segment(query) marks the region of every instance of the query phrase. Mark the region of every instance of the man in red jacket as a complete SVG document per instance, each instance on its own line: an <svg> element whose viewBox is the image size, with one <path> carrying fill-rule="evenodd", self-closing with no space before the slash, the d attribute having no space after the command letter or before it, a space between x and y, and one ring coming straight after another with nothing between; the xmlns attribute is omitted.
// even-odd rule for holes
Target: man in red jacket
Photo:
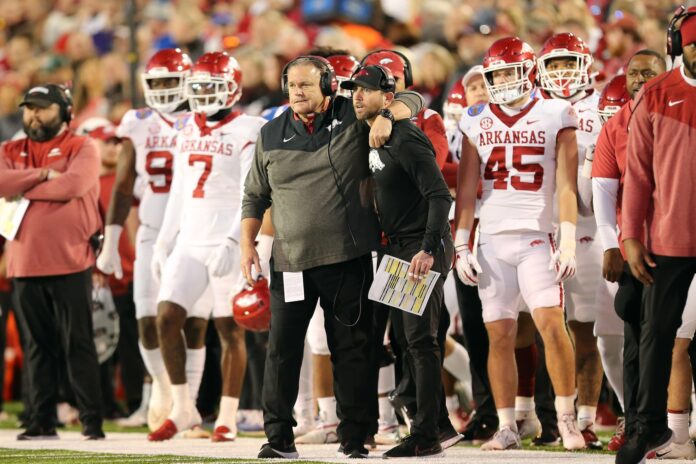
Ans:
<svg viewBox="0 0 696 464"><path fill-rule="evenodd" d="M641 332L639 347L640 371L637 401L637 428L617 455L617 464L639 462L651 451L661 449L672 441L672 433L667 426L667 387L670 376L672 351L691 283L696 273L696 220L690 200L696 197L696 164L693 157L693 141L696 137L696 8L692 7L687 12L678 32L683 50L683 65L645 84L636 100L629 129L624 192L622 207L622 235L627 261L634 276L645 285L640 316ZM643 235L647 224L648 239Z"/></svg>
<svg viewBox="0 0 696 464"><path fill-rule="evenodd" d="M98 211L99 173L100 160L94 142L69 131L71 100L66 90L56 85L42 85L29 90L20 106L24 106L23 125L27 137L0 145L0 196L7 198L21 196L31 201L16 236L7 246L7 275L13 278L17 313L25 333L32 409L28 428L18 436L18 440L57 439L53 421L56 406L59 362L61 356L67 363L69 379L77 401L85 439L103 439L99 366L93 340L91 311L92 295L91 269L95 261L91 238L100 230L101 222Z"/></svg>

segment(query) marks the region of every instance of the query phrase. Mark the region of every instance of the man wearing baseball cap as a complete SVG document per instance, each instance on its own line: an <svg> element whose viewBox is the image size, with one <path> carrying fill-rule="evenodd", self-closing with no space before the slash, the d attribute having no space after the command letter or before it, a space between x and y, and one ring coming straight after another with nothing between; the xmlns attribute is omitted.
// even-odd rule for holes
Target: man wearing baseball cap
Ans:
<svg viewBox="0 0 696 464"><path fill-rule="evenodd" d="M634 276L645 285L640 312L639 377L637 400L637 426L617 455L616 464L641 462L648 453L657 450L657 457L674 438L667 424L667 388L670 376L672 351L677 330L681 323L688 292L696 273L696 216L688 199L696 198L696 165L694 161L693 142L696 138L696 7L691 7L684 15L680 28L676 33L681 40L681 47L672 39L672 45L683 50L673 50L675 55L682 53L684 62L681 66L646 83L636 97L629 126L621 229L626 258ZM646 224L649 240L645 239Z"/></svg>
<svg viewBox="0 0 696 464"><path fill-rule="evenodd" d="M448 213L452 199L436 161L432 144L418 128L409 121L395 121L391 137L382 148L370 150L369 165L374 183L374 199L381 227L387 239L385 254L410 262L408 273L409 279L416 284L423 282L431 269L440 273L429 300L422 314L418 315L391 308L391 321L398 338L405 340L409 354L408 358L416 389L417 411L413 418L410 435L398 445L385 453L382 457L389 458L439 455L442 451L438 423L442 390L440 373L441 353L438 338L438 329L443 298L443 287L453 255L453 247L448 218ZM366 66L359 70L351 80L342 83L342 87L353 92L353 105L357 119L371 125L378 115L385 115L385 110L392 101L395 89L394 76L383 66ZM378 310L387 311L386 306Z"/></svg>
<svg viewBox="0 0 696 464"><path fill-rule="evenodd" d="M100 160L94 142L86 137L77 136L68 129L71 116L71 99L67 91L59 85L48 84L30 88L22 101L25 138L0 145L0 197L13 198L20 196L31 201L16 235L7 245L7 275L13 278L18 317L24 328L32 409L27 430L17 436L19 440L56 439L55 414L60 357L65 360L71 385L80 413L84 438L89 439L103 439L99 367L92 332L92 291L91 269L95 262L94 239L102 226L98 211L99 173Z"/></svg>

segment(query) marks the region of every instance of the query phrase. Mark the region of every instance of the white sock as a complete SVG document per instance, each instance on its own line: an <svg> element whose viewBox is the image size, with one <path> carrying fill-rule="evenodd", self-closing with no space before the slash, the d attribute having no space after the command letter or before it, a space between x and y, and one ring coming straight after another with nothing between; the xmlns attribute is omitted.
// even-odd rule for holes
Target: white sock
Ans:
<svg viewBox="0 0 696 464"><path fill-rule="evenodd" d="M556 396L554 403L557 414L559 417L565 414L571 414L575 415L575 394L570 396Z"/></svg>
<svg viewBox="0 0 696 464"><path fill-rule="evenodd" d="M457 395L455 394L456 395L451 395L446 397L446 407L449 414L455 413L458 411L459 407L459 399Z"/></svg>
<svg viewBox="0 0 696 464"><path fill-rule="evenodd" d="M620 335L602 335L597 337L597 344L605 374L610 385L615 393L623 412L624 408L623 373L623 351L624 337Z"/></svg>
<svg viewBox="0 0 696 464"><path fill-rule="evenodd" d="M173 421L179 431L185 430L191 425L193 404L192 404L189 392L189 385L186 383L178 385L171 385L173 404L169 419Z"/></svg>
<svg viewBox="0 0 696 464"><path fill-rule="evenodd" d="M168 376L161 352L159 348L151 349L147 349L139 342L139 348L145 367L152 378L164 383L168 383Z"/></svg>
<svg viewBox="0 0 696 464"><path fill-rule="evenodd" d="M469 365L470 361L468 353L462 345L458 343L454 343L454 348L450 355L444 358L443 367L460 382L464 390L464 396L467 398L472 398L472 379Z"/></svg>
<svg viewBox="0 0 696 464"><path fill-rule="evenodd" d="M529 413L536 415L535 410L535 402L533 397L528 397L516 396L515 401L515 414L516 420L523 420L533 415Z"/></svg>
<svg viewBox="0 0 696 464"><path fill-rule="evenodd" d="M515 408L510 408L505 408L497 409L497 413L499 418L499 430L506 426L517 433L517 427L515 417Z"/></svg>
<svg viewBox="0 0 696 464"><path fill-rule="evenodd" d="M386 394L391 392L396 388L395 379L395 367L393 363L388 366L383 367L379 369L378 386L378 394Z"/></svg>
<svg viewBox="0 0 696 464"><path fill-rule="evenodd" d="M325 424L329 425L338 424L338 420L336 410L336 398L334 396L330 397L318 398L319 413L320 417Z"/></svg>
<svg viewBox="0 0 696 464"><path fill-rule="evenodd" d="M683 444L689 439L689 412L677 413L668 412L667 416L668 422L668 426L674 434L674 440L676 443Z"/></svg>
<svg viewBox="0 0 696 464"><path fill-rule="evenodd" d="M186 377L190 390L190 395L194 405L196 402L202 378L205 362L206 352L206 348L204 347L199 349L186 349L186 363L185 367L186 373Z"/></svg>
<svg viewBox="0 0 696 464"><path fill-rule="evenodd" d="M390 402L388 397L378 397L379 413L379 421L380 425L393 425L397 423L396 415L393 407Z"/></svg>
<svg viewBox="0 0 696 464"><path fill-rule="evenodd" d="M232 433L236 434L237 432L236 419L239 402L238 398L227 396L222 396L220 402L219 410L217 419L215 423L215 428L223 425L229 428Z"/></svg>
<svg viewBox="0 0 696 464"><path fill-rule="evenodd" d="M152 383L144 383L143 385L141 397L141 402L137 410L147 411L151 395L152 389Z"/></svg>
<svg viewBox="0 0 696 464"><path fill-rule="evenodd" d="M588 427L593 426L596 416L597 406L579 405L577 417L579 430L584 430Z"/></svg>

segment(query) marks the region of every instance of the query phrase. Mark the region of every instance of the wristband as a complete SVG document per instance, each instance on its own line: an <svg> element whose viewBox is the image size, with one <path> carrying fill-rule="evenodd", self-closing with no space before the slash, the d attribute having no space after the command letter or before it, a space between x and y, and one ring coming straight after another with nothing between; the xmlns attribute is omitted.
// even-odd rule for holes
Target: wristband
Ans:
<svg viewBox="0 0 696 464"><path fill-rule="evenodd" d="M380 111L380 115L390 120L393 125L395 121L395 119L392 112L387 108L385 108Z"/></svg>

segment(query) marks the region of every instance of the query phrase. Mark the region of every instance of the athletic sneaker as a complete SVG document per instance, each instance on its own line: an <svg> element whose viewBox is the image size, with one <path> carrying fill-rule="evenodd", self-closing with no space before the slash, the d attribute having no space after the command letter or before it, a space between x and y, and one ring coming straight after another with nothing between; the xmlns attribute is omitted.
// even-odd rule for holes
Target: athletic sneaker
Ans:
<svg viewBox="0 0 696 464"><path fill-rule="evenodd" d="M59 438L57 433L55 427L51 426L47 427L32 425L30 425L25 431L17 435L17 440L21 441L34 440L55 440Z"/></svg>
<svg viewBox="0 0 696 464"><path fill-rule="evenodd" d="M453 446L460 442L464 439L463 435L459 434L449 422L446 426L440 428L439 435L439 440L443 450L444 450Z"/></svg>
<svg viewBox="0 0 696 464"><path fill-rule="evenodd" d="M358 443L354 443L349 441L340 445L337 452L337 457L342 458L363 459L368 457L368 451L362 444Z"/></svg>
<svg viewBox="0 0 696 464"><path fill-rule="evenodd" d="M129 416L125 418L116 419L115 423L119 426L124 427L142 427L147 425L147 407L141 407L136 410Z"/></svg>
<svg viewBox="0 0 696 464"><path fill-rule="evenodd" d="M648 432L640 434L636 433L632 434L624 445L616 455L615 464L628 464L643 463L652 452L664 449L673 441L673 433L669 428L663 431L656 433Z"/></svg>
<svg viewBox="0 0 696 464"><path fill-rule="evenodd" d="M567 413L558 416L558 428L564 448L568 450L575 450L584 449L586 445L585 440L577 425L575 414L571 413Z"/></svg>
<svg viewBox="0 0 696 464"><path fill-rule="evenodd" d="M171 384L166 376L165 381L161 382L153 378L152 391L148 407L147 418L147 424L150 430L154 431L160 428L171 412L172 404Z"/></svg>
<svg viewBox="0 0 696 464"><path fill-rule="evenodd" d="M521 449L521 443L519 433L513 430L508 426L504 426L496 432L492 438L481 446L480 449L484 451L506 450L513 449Z"/></svg>
<svg viewBox="0 0 696 464"><path fill-rule="evenodd" d="M440 455L444 452L438 439L429 439L418 434L411 434L403 439L400 444L383 453L382 457L386 459L391 458L422 457L428 456L431 457Z"/></svg>
<svg viewBox="0 0 696 464"><path fill-rule="evenodd" d="M673 442L663 448L653 452L648 455L648 459L685 459L692 460L696 458L696 448L692 440L688 439L685 443L679 443Z"/></svg>
<svg viewBox="0 0 696 464"><path fill-rule="evenodd" d="M625 433L625 418L620 417L617 422L617 426L616 430L614 434L608 443L607 448L609 451L618 452L624 444L626 440Z"/></svg>
<svg viewBox="0 0 696 464"><path fill-rule="evenodd" d="M492 438L496 432L498 425L498 419L496 415L486 416L477 415L474 411L473 417L462 434L463 436L463 441L476 445L480 445L486 442Z"/></svg>
<svg viewBox="0 0 696 464"><path fill-rule="evenodd" d="M593 450L599 450L603 449L604 445L598 437L592 428L592 424L581 431L581 433L585 441L586 447Z"/></svg>
<svg viewBox="0 0 696 464"><path fill-rule="evenodd" d="M211 442L225 442L234 441L236 438L236 432L231 431L228 427L224 425L219 425L221 426L216 427L211 437Z"/></svg>
<svg viewBox="0 0 696 464"><path fill-rule="evenodd" d="M541 435L542 428L541 423L538 418L534 411L527 412L524 418L516 421L518 431L521 439L523 440L528 438L533 439Z"/></svg>
<svg viewBox="0 0 696 464"><path fill-rule="evenodd" d="M376 444L383 445L392 445L397 444L401 437L398 423L392 424L380 423L377 434L373 437Z"/></svg>
<svg viewBox="0 0 696 464"><path fill-rule="evenodd" d="M257 457L263 459L279 459L297 459L299 455L294 444L286 445L288 446L278 445L271 445L271 443L265 443L262 447Z"/></svg>
<svg viewBox="0 0 696 464"><path fill-rule="evenodd" d="M310 432L299 437L295 440L297 444L323 444L338 443L337 428L338 424L324 424L323 422L319 422L315 428Z"/></svg>

